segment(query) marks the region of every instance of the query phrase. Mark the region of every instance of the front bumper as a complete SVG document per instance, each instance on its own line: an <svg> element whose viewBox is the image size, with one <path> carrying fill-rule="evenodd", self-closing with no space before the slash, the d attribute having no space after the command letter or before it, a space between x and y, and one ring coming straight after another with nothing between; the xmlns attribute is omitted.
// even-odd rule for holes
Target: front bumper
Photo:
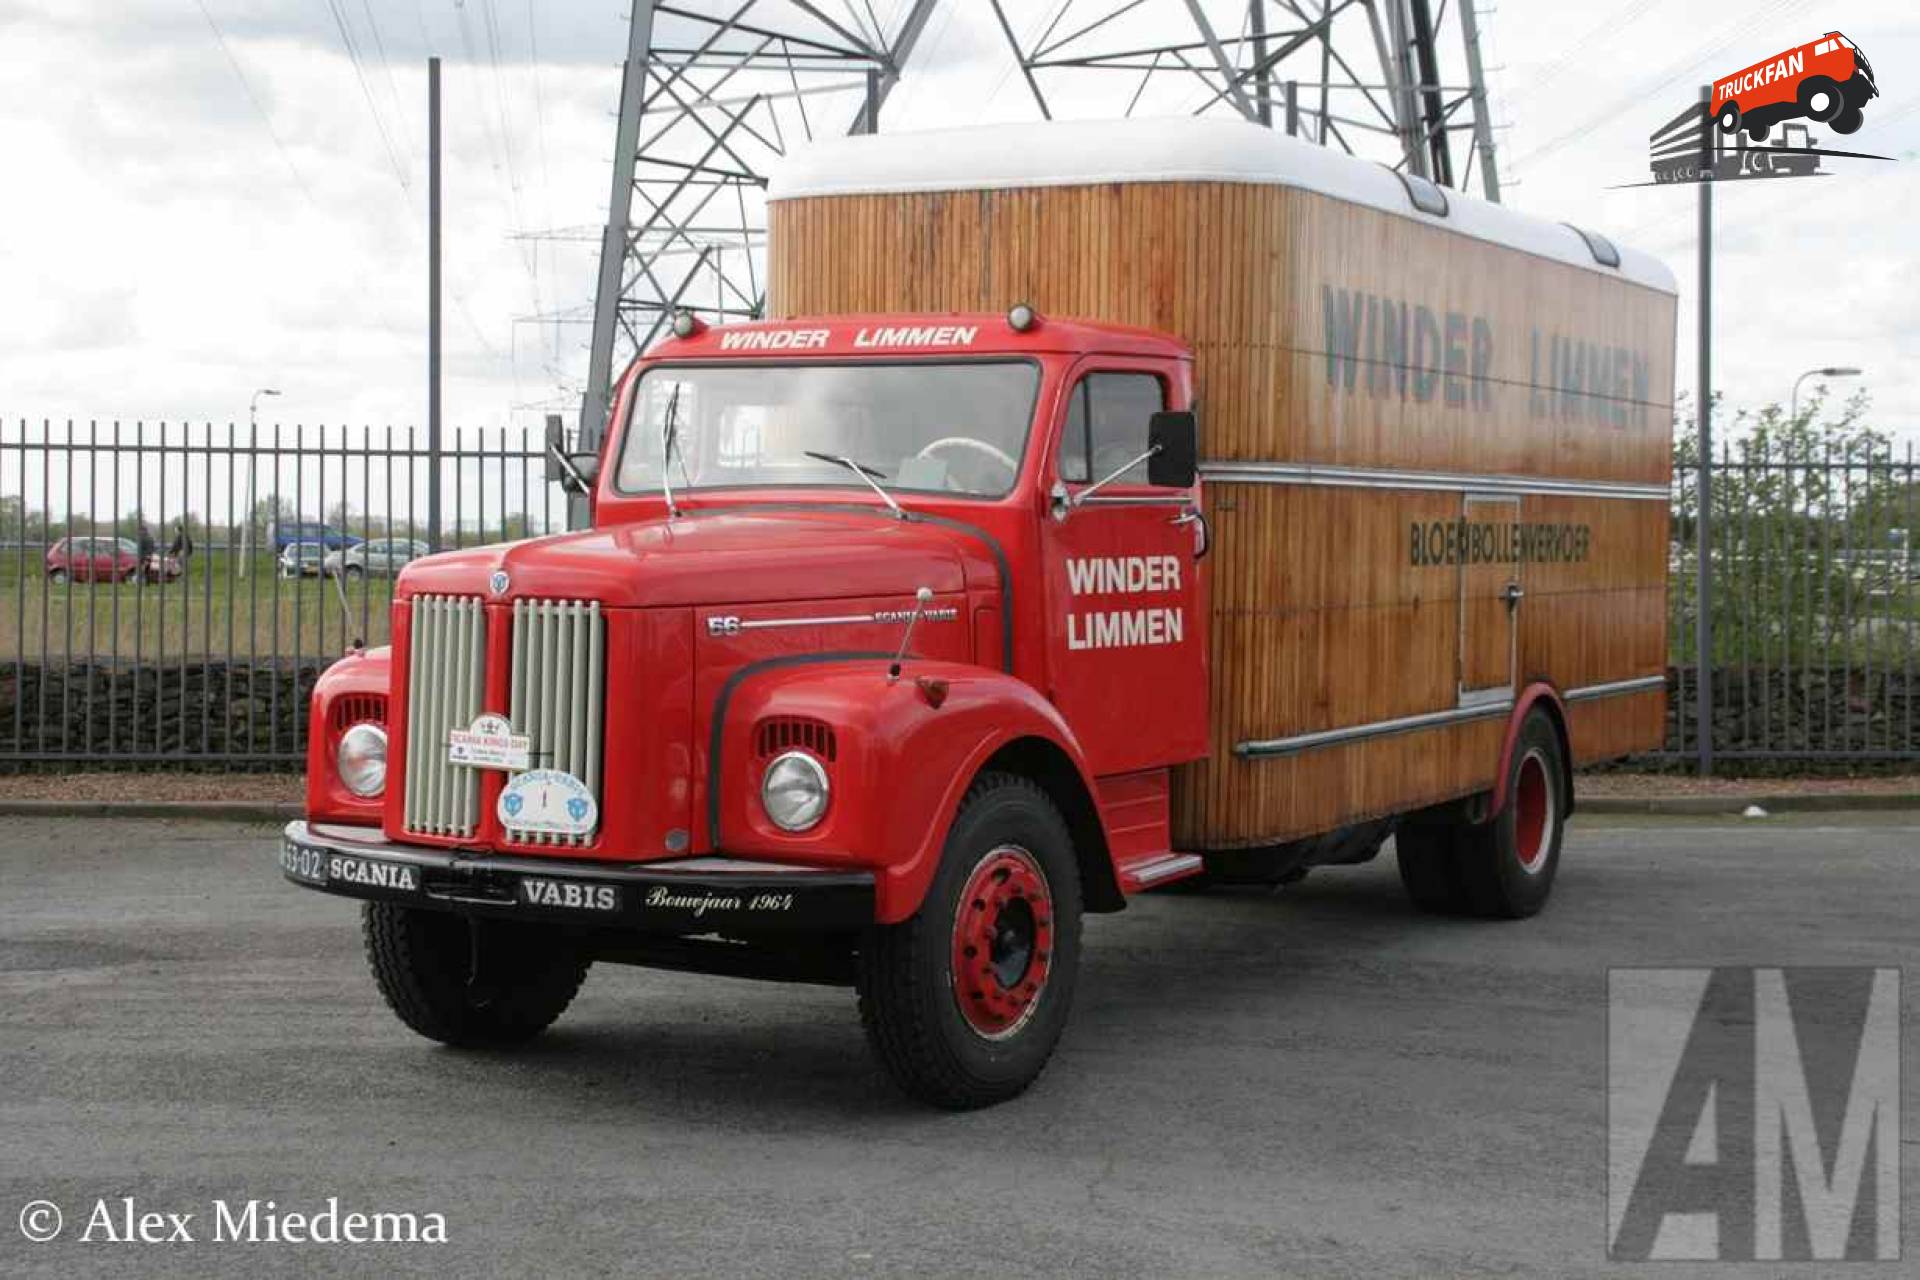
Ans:
<svg viewBox="0 0 1920 1280"><path fill-rule="evenodd" d="M388 841L377 828L294 822L284 829L279 858L282 875L297 885L342 896L467 913L592 925L645 932L683 935L845 931L871 924L875 918L873 875L718 857L700 857L650 863L602 863L434 849Z"/></svg>

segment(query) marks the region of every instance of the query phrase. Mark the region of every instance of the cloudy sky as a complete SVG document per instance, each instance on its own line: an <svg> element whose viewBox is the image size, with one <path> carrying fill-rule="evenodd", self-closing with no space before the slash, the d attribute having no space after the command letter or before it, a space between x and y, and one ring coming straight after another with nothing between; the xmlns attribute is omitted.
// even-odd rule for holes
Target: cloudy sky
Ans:
<svg viewBox="0 0 1920 1280"><path fill-rule="evenodd" d="M0 210L0 416L242 420L254 388L283 389L272 415L290 421L412 424L425 416L425 73L429 53L445 58L447 421L492 427L574 407L584 375L590 285L605 206L625 20L621 0L0 0L7 91L0 99L0 142L10 179ZM1693 387L1694 199L1691 189L1617 189L1645 178L1644 140L1706 80L1837 27L1869 53L1884 89L1851 146L1897 157L1895 164L1856 162L1831 178L1725 188L1718 203L1716 384L1735 405L1785 399L1797 371L1824 364L1862 365L1881 426L1920 440L1920 258L1911 233L1920 187L1920 10L1909 0L1752 0L1741 7L1702 0L1503 0L1483 21L1508 204L1595 227L1664 257L1682 280L1681 388ZM984 0L965 0L934 19L884 121L889 131L1033 115ZM1055 84L1065 112L1118 115L1126 88ZM1060 0L1006 0L1015 27L1033 30ZM1211 5L1229 29L1242 5Z"/></svg>

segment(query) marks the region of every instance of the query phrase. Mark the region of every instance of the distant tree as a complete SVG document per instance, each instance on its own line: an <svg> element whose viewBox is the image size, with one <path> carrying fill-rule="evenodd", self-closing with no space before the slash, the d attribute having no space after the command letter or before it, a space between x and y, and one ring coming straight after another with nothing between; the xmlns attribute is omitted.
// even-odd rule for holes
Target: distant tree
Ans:
<svg viewBox="0 0 1920 1280"><path fill-rule="evenodd" d="M1901 472L1892 465L1890 437L1864 422L1869 400L1859 393L1833 411L1825 396L1815 396L1795 417L1773 403L1756 412L1738 411L1728 422L1716 411L1724 441L1712 466L1713 621L1716 661L1780 663L1832 657L1834 641L1847 642L1834 628L1863 608L1856 572L1866 529L1884 527L1888 512L1899 505ZM1699 453L1694 414L1684 411L1676 417L1673 523L1676 601L1670 635L1677 659L1692 660L1694 639Z"/></svg>
<svg viewBox="0 0 1920 1280"><path fill-rule="evenodd" d="M46 530L46 513L30 507L22 494L0 495L0 542L22 541L27 542L39 541Z"/></svg>

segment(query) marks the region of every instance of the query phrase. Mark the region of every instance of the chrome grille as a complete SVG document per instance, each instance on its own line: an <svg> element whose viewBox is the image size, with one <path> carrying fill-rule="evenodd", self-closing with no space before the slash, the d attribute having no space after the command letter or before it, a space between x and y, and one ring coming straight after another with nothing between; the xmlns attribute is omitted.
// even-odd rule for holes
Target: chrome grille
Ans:
<svg viewBox="0 0 1920 1280"><path fill-rule="evenodd" d="M420 834L471 837L477 827L479 780L476 770L448 763L447 747L450 730L467 727L482 710L486 653L485 618L481 600L473 597L415 596L411 608L404 829Z"/></svg>
<svg viewBox="0 0 1920 1280"><path fill-rule="evenodd" d="M539 600L516 600L513 605L509 717L516 732L530 736L533 767L563 770L584 782L598 805L602 799L600 782L604 699L605 621L598 602ZM517 842L563 845L584 845L591 835L568 836L524 831L508 827L508 838Z"/></svg>

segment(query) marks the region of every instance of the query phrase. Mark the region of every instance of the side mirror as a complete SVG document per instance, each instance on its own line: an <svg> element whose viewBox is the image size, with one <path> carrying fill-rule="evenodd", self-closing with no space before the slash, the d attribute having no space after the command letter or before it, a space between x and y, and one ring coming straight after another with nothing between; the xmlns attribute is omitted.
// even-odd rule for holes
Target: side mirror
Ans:
<svg viewBox="0 0 1920 1280"><path fill-rule="evenodd" d="M1149 447L1153 451L1148 463L1149 483L1155 486L1173 488L1191 488L1197 477L1197 418L1191 411L1167 411L1155 413L1151 418L1149 432Z"/></svg>
<svg viewBox="0 0 1920 1280"><path fill-rule="evenodd" d="M600 461L598 453L569 453L566 449L565 430L558 415L548 415L546 426L545 449L545 478L582 495L590 494L597 479Z"/></svg>

